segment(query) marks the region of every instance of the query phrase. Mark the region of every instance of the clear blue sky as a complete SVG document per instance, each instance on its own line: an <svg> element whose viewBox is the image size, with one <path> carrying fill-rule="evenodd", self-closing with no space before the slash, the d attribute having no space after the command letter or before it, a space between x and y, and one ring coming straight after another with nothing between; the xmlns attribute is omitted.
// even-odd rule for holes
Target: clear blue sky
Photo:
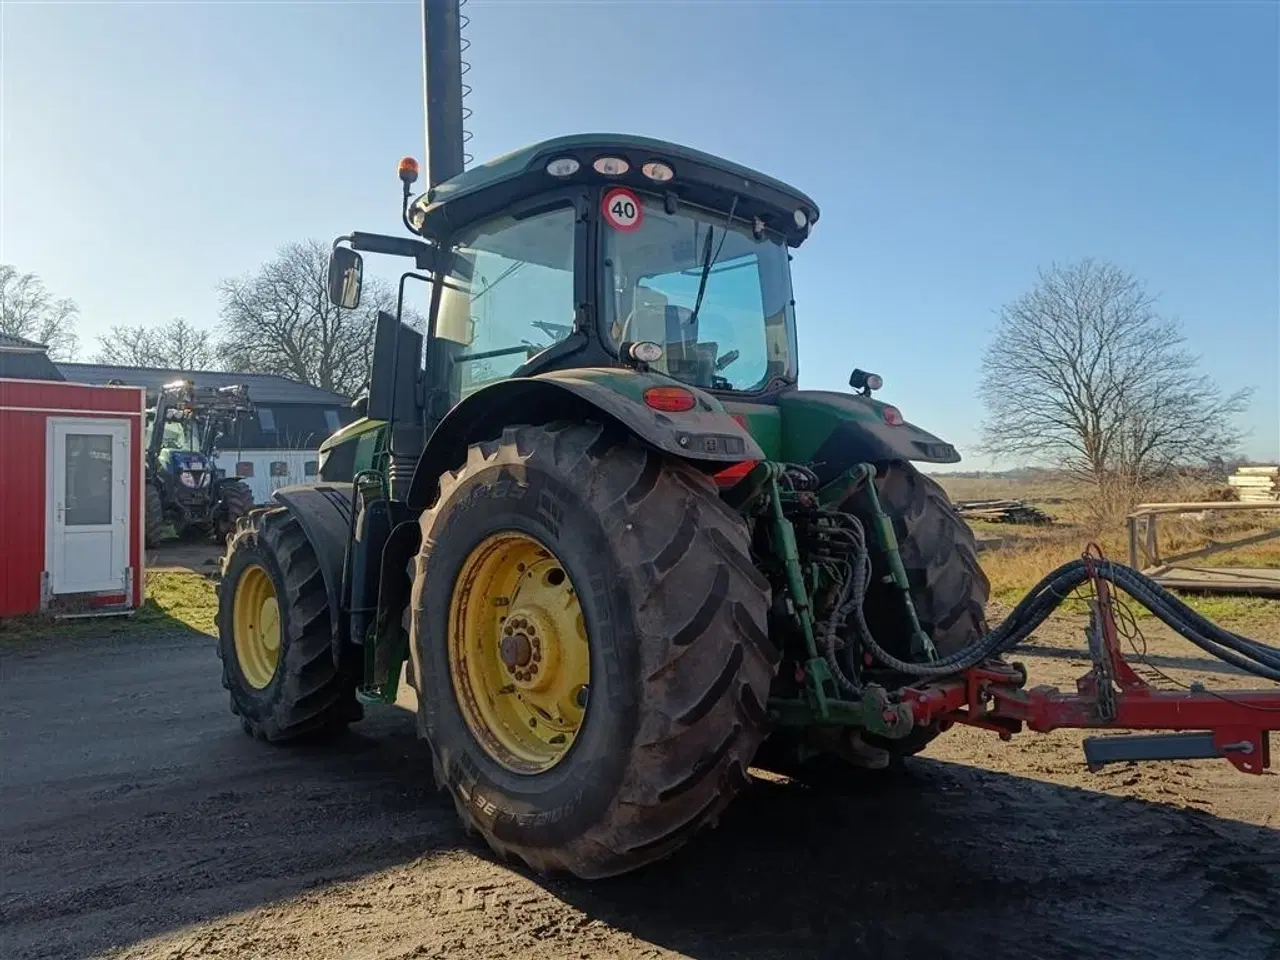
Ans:
<svg viewBox="0 0 1280 960"><path fill-rule="evenodd" d="M471 0L473 152L481 159L548 136L588 130L620 130L671 139L732 158L794 183L819 201L822 221L795 261L804 386L839 388L855 364L885 375L884 397L967 452L965 467L986 465L972 452L982 411L976 393L980 357L998 308L1031 285L1038 265L1085 255L1111 259L1146 279L1224 387L1254 386L1248 453L1280 457L1280 77L1278 4L1056 3L999 4L492 2ZM0 4L3 17L3 209L0 215L0 260L40 274L54 293L73 297L83 309L83 354L114 323L160 323L177 314L204 325L216 321L216 280L251 270L285 241L362 229L397 230L396 158L423 152L418 6L408 3Z"/></svg>

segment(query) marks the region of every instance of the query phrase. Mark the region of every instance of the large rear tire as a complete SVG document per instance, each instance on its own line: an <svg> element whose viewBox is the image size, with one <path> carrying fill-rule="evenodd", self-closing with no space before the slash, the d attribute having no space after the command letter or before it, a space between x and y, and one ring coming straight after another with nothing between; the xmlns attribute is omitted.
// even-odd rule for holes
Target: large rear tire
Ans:
<svg viewBox="0 0 1280 960"><path fill-rule="evenodd" d="M891 519L910 586L910 594L922 629L930 636L939 654L944 656L968 646L988 632L985 609L991 587L978 562L975 537L938 484L907 462L894 462L881 469L877 479L877 492L883 510ZM766 769L810 782L830 782L842 761L825 752L801 763L795 760L798 742L813 743L803 731L782 730L761 750L761 765ZM923 750L940 732L935 725L917 728L903 738L895 740L864 734L844 744L844 760L865 767L882 767ZM903 614L897 588L876 579L865 600L864 610L871 633L900 658L911 658L904 639Z"/></svg>
<svg viewBox="0 0 1280 960"><path fill-rule="evenodd" d="M593 878L622 873L669 855L716 818L747 780L746 770L765 732L765 704L778 655L764 634L770 588L749 560L747 524L721 503L715 486L703 474L599 425L509 427L499 439L470 447L465 466L442 477L439 499L422 518L422 543L413 590L411 651L419 696L419 728L432 748L437 782L451 793L461 818L502 855L515 855L535 869ZM543 675L530 676L530 637L542 637ZM553 626L552 608L582 616L577 630ZM577 699L538 699L537 684L545 690L582 689ZM477 678L491 677L512 671L505 687L488 691ZM572 663L585 684L553 674Z"/></svg>
<svg viewBox="0 0 1280 960"><path fill-rule="evenodd" d="M967 647L989 632L985 611L991 586L978 561L976 539L971 529L959 515L943 488L907 462L894 462L882 470L877 479L877 491L883 510L890 516L911 587L910 595L923 631L930 636L939 655L946 656ZM899 600L884 588L867 596L867 620L875 636L890 636L888 625L877 631L877 625L896 622ZM909 756L919 752L940 733L933 725L915 729L908 736L897 741L868 736L866 742L887 749L892 757Z"/></svg>
<svg viewBox="0 0 1280 960"><path fill-rule="evenodd" d="M223 667L223 685L229 691L231 708L247 733L259 739L281 741L341 727L361 716L362 711L355 698L355 680L334 662L328 599L316 554L297 520L283 506L255 510L240 521L223 560L218 606L219 652Z"/></svg>

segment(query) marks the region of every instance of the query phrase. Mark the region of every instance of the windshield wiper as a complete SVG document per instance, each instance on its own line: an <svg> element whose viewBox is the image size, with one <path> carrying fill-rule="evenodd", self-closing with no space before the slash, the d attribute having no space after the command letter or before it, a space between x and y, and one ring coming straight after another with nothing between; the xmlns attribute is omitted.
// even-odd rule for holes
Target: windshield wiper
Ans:
<svg viewBox="0 0 1280 960"><path fill-rule="evenodd" d="M705 295L705 291L712 267L718 259L728 234L739 199L735 193L728 213L720 240L713 256L711 247L714 230L712 226L708 225L708 232L701 274L695 302L688 322L691 327L696 326L698 315Z"/></svg>

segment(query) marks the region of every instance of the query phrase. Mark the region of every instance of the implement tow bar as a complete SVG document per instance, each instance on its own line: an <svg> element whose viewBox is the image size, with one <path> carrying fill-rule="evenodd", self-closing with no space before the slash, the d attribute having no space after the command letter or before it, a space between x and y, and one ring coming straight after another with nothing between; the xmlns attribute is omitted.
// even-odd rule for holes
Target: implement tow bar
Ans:
<svg viewBox="0 0 1280 960"><path fill-rule="evenodd" d="M1280 690L1210 690L1197 683L1177 691L1154 689L1133 671L1120 649L1111 584L1100 574L1098 564L1106 561L1092 548L1084 557L1092 590L1091 619L1087 632L1092 669L1077 680L1077 693L1065 693L1055 687L1041 686L1025 690L1026 672L1022 665L991 658L954 676L906 688L901 693L902 702L909 705L916 725L938 722L945 728L957 722L994 731L1005 741L1025 727L1041 733L1064 728L1119 730L1161 730L1167 733L1086 738L1083 745L1087 764L1094 771L1109 763L1154 760L1225 758L1244 773L1261 774L1271 766L1269 731L1280 730Z"/></svg>

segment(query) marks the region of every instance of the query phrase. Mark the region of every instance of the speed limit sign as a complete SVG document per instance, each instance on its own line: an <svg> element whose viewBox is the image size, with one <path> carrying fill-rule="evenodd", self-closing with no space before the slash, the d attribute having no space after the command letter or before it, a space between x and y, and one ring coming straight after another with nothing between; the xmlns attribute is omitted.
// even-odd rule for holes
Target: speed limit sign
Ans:
<svg viewBox="0 0 1280 960"><path fill-rule="evenodd" d="M624 188L617 188L606 192L602 204L602 210L605 221L611 228L624 232L630 232L639 229L643 220L643 210L640 200L632 191Z"/></svg>

